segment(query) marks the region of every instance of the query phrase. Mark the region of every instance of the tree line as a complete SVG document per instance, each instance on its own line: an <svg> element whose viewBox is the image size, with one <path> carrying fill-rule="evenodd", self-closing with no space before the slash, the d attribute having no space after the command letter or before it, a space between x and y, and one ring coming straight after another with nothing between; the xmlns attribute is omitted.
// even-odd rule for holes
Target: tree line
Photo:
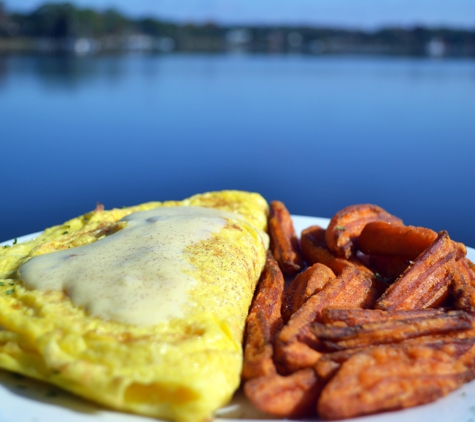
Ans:
<svg viewBox="0 0 475 422"><path fill-rule="evenodd" d="M106 37L126 37L136 34L156 39L161 38L170 40L175 50L222 50L235 47L257 52L276 51L292 51L296 50L318 53L357 52L419 55L426 54L432 46L437 54L437 47L447 55L475 56L475 31L451 28L428 28L424 27L402 28L384 28L374 31L352 30L341 28L327 28L307 26L231 26L212 23L202 24L183 24L167 21L154 17L132 18L112 9L100 11L89 8L79 8L70 3L46 3L30 12L8 12L0 1L0 35L3 39L20 37L57 39L86 38L100 40Z"/></svg>

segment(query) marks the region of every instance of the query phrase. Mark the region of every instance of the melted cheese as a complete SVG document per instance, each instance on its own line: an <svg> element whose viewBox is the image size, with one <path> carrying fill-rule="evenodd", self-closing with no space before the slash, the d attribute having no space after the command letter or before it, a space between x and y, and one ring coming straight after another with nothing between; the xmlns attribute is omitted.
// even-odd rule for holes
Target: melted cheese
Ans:
<svg viewBox="0 0 475 422"><path fill-rule="evenodd" d="M180 206L161 208L131 214L123 219L127 224L125 228L114 234L88 245L34 257L20 267L20 274L25 286L31 289L43 291L55 290L64 291L74 304L87 310L91 315L128 324L148 326L183 316L185 307L194 306L188 294L196 284L196 280L193 276L194 267L186 258L186 250L199 242L207 240L224 227L229 218L236 218L236 215L210 208Z"/></svg>

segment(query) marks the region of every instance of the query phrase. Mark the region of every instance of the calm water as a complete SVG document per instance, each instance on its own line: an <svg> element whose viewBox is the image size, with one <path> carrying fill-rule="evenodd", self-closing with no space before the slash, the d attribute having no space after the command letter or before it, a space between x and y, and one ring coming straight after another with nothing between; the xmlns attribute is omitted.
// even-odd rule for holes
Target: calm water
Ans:
<svg viewBox="0 0 475 422"><path fill-rule="evenodd" d="M279 199L285 202L292 213L328 217L346 205L364 202L376 203L404 219L405 223L448 230L452 237L475 247L475 197L472 184L475 179L475 61L437 61L417 59L280 56L231 56L173 55L75 58L0 57L0 138L2 170L0 209L0 240L4 240L32 232L92 209L98 200L108 207L128 205L151 200L181 199L198 192L222 189L242 189L261 192L268 200Z"/></svg>

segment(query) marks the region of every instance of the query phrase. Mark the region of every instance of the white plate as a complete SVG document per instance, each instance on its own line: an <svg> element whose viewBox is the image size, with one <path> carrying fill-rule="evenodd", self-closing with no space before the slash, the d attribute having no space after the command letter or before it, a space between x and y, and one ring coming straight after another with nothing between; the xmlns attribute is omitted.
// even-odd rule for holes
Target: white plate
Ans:
<svg viewBox="0 0 475 422"><path fill-rule="evenodd" d="M157 421L156 419L117 412L102 408L72 395L57 388L0 370L0 422L105 422L134 422ZM475 381L465 385L446 397L429 404L409 409L347 420L349 422L419 422L423 421L438 422L475 422ZM243 419L254 422L264 419L272 420L253 409L239 391L230 404L220 411L217 421L224 422L229 422ZM295 228L298 234L305 228L311 225L327 226L329 219L300 216L293 216ZM18 238L18 242L26 241L40 234L36 233ZM475 249L468 248L467 258L475 261ZM0 244L13 244L12 240Z"/></svg>

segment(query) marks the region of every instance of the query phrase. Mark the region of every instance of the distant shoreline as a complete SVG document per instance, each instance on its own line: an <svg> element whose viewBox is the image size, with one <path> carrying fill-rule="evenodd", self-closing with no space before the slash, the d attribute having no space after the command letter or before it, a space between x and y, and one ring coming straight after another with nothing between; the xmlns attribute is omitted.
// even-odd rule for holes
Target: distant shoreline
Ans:
<svg viewBox="0 0 475 422"><path fill-rule="evenodd" d="M68 3L55 3L45 4L28 13L8 12L3 8L0 0L0 54L21 53L91 55L106 53L141 52L161 53L180 52L233 52L271 54L297 53L315 55L336 55L340 54L433 57L475 57L475 30L419 27L407 28L391 27L370 31L339 28L329 28L313 26L271 25L266 26L183 23L172 22L150 17L134 18L128 17L112 9L101 11L76 7Z"/></svg>
<svg viewBox="0 0 475 422"><path fill-rule="evenodd" d="M453 58L475 58L475 47L467 46L453 46L438 38L431 39L421 47L417 48L400 45L390 45L374 43L359 43L329 39L325 41L317 41L291 49L287 45L271 46L264 46L251 43L230 43L224 40L201 37L182 39L179 46L173 38L165 37L154 37L142 34L134 34L124 36L100 38L74 37L63 38L29 37L0 37L0 55L20 53L52 55L51 54L91 55L138 52L147 53L194 53L198 52L219 53L225 53L232 52L254 54L301 54L318 56L323 55L355 55Z"/></svg>

